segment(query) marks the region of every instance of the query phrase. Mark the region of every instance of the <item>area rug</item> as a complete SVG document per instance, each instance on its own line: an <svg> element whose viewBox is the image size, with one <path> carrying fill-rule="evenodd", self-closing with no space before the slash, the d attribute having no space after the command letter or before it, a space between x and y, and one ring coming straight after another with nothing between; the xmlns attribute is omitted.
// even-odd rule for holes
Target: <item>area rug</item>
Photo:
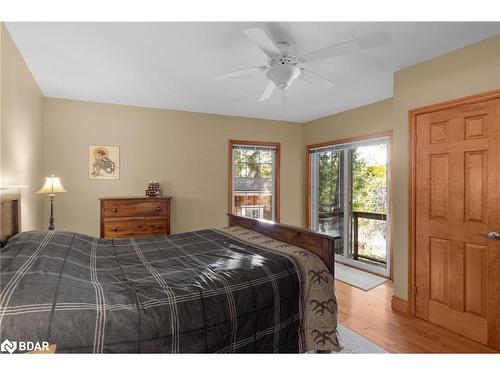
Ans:
<svg viewBox="0 0 500 375"><path fill-rule="evenodd" d="M341 351L335 354L357 354L388 353L378 346L362 337L351 330L340 324L337 327L340 338L340 343L342 347L343 347Z"/></svg>
<svg viewBox="0 0 500 375"><path fill-rule="evenodd" d="M368 291L388 281L388 280L382 277L347 266L339 263L335 263L335 279L338 280L365 291Z"/></svg>

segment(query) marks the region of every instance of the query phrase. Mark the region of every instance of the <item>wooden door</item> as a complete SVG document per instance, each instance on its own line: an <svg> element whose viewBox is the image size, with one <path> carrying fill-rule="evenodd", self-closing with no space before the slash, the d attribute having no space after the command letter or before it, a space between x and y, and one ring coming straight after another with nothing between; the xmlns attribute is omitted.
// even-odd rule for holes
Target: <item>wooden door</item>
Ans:
<svg viewBox="0 0 500 375"><path fill-rule="evenodd" d="M486 238L484 234L495 231L500 233L500 99L418 115L416 119L416 251L415 255L416 265L416 316L500 350L500 241Z"/></svg>

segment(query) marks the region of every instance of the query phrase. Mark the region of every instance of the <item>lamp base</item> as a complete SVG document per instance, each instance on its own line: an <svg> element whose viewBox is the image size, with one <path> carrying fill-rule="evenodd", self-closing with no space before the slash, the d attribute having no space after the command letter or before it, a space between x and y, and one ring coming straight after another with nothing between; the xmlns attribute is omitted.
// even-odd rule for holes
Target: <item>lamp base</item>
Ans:
<svg viewBox="0 0 500 375"><path fill-rule="evenodd" d="M48 230L55 230L54 219L55 218L51 217L49 219L49 225Z"/></svg>
<svg viewBox="0 0 500 375"><path fill-rule="evenodd" d="M53 206L54 194L51 194L49 195L50 199L50 212L49 225L48 230L55 230L54 220L53 211Z"/></svg>

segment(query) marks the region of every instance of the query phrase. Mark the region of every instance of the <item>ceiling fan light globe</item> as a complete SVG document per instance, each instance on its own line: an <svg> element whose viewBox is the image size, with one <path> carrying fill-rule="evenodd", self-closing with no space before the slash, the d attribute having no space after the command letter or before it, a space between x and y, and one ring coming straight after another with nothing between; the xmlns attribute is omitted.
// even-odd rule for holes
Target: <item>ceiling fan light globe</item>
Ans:
<svg viewBox="0 0 500 375"><path fill-rule="evenodd" d="M278 65L270 68L266 73L266 77L275 84L278 88L287 87L300 75L301 71L297 66L293 65L283 64L285 65Z"/></svg>

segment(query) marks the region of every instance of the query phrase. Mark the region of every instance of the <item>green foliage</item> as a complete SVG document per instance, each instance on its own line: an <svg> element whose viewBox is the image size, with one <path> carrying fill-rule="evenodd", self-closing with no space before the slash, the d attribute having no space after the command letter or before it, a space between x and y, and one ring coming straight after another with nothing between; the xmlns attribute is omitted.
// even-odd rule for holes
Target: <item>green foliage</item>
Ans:
<svg viewBox="0 0 500 375"><path fill-rule="evenodd" d="M272 178L272 151L257 150L235 149L233 152L233 158L235 169L235 176L238 177L261 178Z"/></svg>
<svg viewBox="0 0 500 375"><path fill-rule="evenodd" d="M371 212L378 213L386 213L386 165L370 165L357 151L352 151L352 207L353 211ZM324 212L343 211L342 200L342 170L343 156L341 151L333 151L318 154L319 181L319 211ZM379 147L386 147L382 145Z"/></svg>
<svg viewBox="0 0 500 375"><path fill-rule="evenodd" d="M353 152L352 158L353 160L352 178L353 190L352 188L353 211L380 213L386 213L386 198L387 194L386 177L386 165L369 165L364 158L360 157L357 152Z"/></svg>
<svg viewBox="0 0 500 375"><path fill-rule="evenodd" d="M335 210L343 210L341 203L341 179L340 177L341 153L337 151L338 152L327 152L318 154L319 181L319 194L318 198L319 204L319 212L332 212Z"/></svg>

